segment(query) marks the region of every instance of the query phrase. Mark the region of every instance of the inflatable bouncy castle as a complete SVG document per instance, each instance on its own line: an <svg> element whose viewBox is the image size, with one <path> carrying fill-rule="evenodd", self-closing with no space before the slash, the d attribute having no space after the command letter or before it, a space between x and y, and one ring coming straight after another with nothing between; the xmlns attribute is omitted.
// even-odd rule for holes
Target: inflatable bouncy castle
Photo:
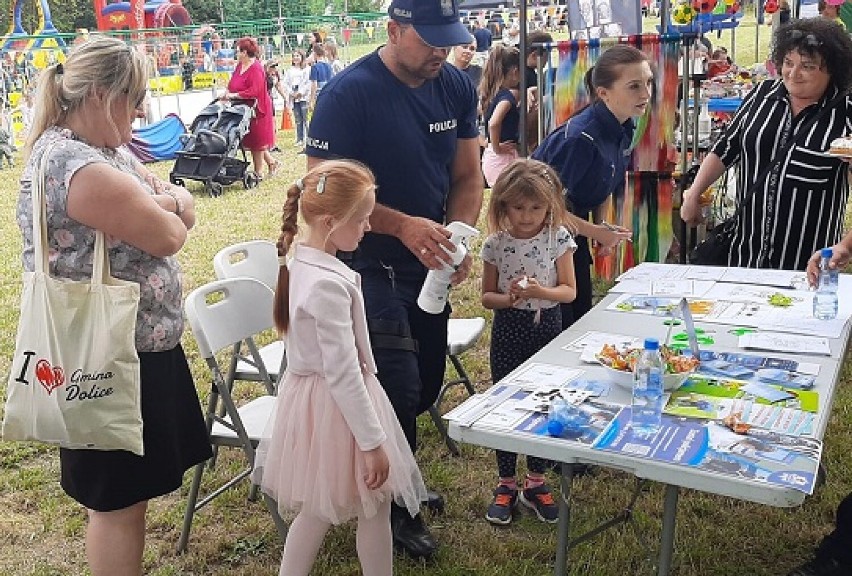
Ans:
<svg viewBox="0 0 852 576"><path fill-rule="evenodd" d="M165 28L185 26L191 24L191 18L186 8L182 5L181 0L136 0L112 2L108 0L94 0L94 6L98 29L103 31L108 30L131 30L145 28Z"/></svg>

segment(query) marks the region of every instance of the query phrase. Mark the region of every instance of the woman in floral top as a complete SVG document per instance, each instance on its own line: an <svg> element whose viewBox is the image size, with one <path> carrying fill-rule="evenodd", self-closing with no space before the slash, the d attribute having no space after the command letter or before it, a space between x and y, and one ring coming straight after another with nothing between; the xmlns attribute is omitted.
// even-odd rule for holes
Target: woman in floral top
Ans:
<svg viewBox="0 0 852 576"><path fill-rule="evenodd" d="M147 81L144 55L115 38L93 37L73 50L65 64L53 65L42 72L32 128L26 150L27 164L22 177L16 216L23 236L23 268L34 270L31 184L44 154L48 154L45 182L48 242L51 276L76 280L91 278L95 230L106 233L113 276L140 283L140 298L135 337L141 368L141 398L144 427L144 457L122 451L60 450L61 482L64 491L88 509L86 552L92 575L137 575L141 573L147 500L179 488L185 471L212 455L194 384L180 342L182 327L180 269L173 255L181 249L195 220L193 198L186 190L158 180L121 147L130 141L132 121L141 113Z"/></svg>

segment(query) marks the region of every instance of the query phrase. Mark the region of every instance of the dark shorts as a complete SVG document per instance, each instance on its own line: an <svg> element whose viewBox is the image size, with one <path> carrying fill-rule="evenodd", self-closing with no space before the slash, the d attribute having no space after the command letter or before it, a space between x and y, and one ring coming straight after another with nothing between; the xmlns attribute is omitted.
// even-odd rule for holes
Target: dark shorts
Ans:
<svg viewBox="0 0 852 576"><path fill-rule="evenodd" d="M87 508L99 511L114 511L172 492L181 487L184 471L213 456L201 408L192 377L182 347L178 346L165 352L140 353L144 456L140 457L126 451L60 450L62 488L72 498Z"/></svg>

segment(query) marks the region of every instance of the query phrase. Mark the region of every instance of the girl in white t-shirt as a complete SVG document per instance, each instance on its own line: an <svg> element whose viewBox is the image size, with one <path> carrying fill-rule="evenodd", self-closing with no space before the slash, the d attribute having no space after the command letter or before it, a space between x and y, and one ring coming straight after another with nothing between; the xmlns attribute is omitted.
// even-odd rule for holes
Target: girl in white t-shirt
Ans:
<svg viewBox="0 0 852 576"><path fill-rule="evenodd" d="M496 383L529 358L561 332L561 313L559 303L573 301L576 295L573 256L576 246L572 234L561 224L567 220L560 179L551 167L536 160L518 159L504 169L494 184L488 211L489 234L482 248L483 271L482 290L482 306L494 310L490 352L492 380ZM545 459L527 456L527 474L520 494L516 477L517 454L497 450L499 481L485 519L494 524L505 525L511 523L513 510L519 499L544 522L557 522L558 508L544 480Z"/></svg>
<svg viewBox="0 0 852 576"><path fill-rule="evenodd" d="M304 148L304 139L307 134L307 122L308 104L311 94L310 67L306 64L305 53L297 48L292 54L291 67L287 69L284 80L289 95L288 106L293 111L296 134L295 147Z"/></svg>

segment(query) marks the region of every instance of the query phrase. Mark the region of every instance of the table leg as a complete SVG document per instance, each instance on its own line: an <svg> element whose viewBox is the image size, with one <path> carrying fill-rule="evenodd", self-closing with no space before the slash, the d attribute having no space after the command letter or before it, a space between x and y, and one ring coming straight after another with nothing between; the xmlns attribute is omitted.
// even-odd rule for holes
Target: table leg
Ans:
<svg viewBox="0 0 852 576"><path fill-rule="evenodd" d="M658 576L668 576L670 572L674 543L676 513L678 501L679 491L678 487L673 485L666 485L664 504L660 552L658 570Z"/></svg>
<svg viewBox="0 0 852 576"><path fill-rule="evenodd" d="M561 496L559 503L559 513L557 531L558 540L557 544L556 559L554 571L554 576L566 576L568 556L569 535L570 523L570 494L573 481L573 464L561 463L561 470L560 486Z"/></svg>

